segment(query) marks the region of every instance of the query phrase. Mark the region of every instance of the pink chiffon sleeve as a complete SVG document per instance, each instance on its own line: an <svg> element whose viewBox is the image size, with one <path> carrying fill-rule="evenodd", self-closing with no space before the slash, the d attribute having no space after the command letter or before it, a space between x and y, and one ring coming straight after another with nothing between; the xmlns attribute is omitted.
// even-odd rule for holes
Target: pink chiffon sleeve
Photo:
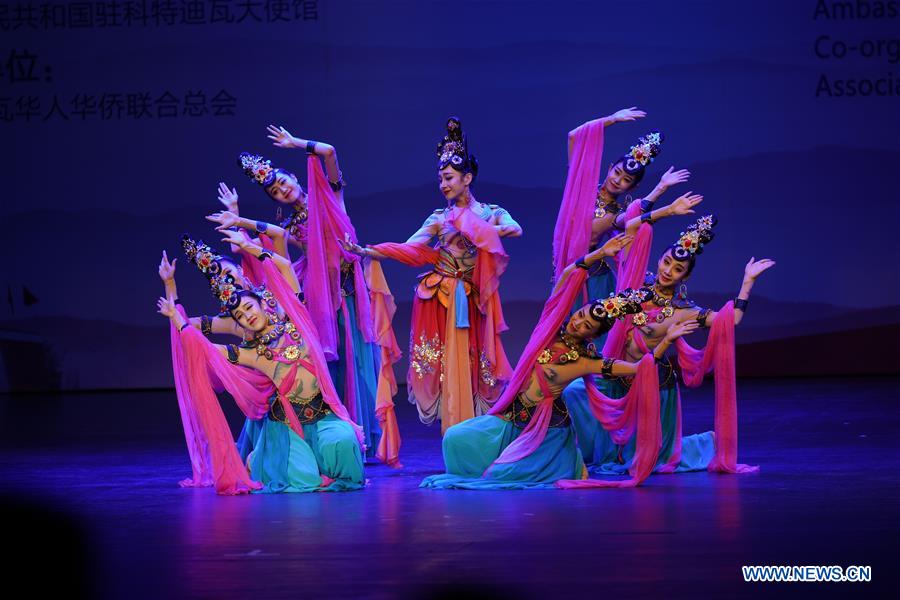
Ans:
<svg viewBox="0 0 900 600"><path fill-rule="evenodd" d="M590 244L592 218L601 168L604 139L604 124L598 121L584 124L575 130L573 144L564 191L554 231L553 248L554 281L561 277L563 270L587 252Z"/></svg>

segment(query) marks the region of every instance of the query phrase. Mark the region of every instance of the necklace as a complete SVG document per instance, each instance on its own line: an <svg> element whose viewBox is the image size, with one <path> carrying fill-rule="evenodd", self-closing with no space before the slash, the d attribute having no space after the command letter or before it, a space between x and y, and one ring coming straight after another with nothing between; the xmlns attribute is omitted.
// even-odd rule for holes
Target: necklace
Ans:
<svg viewBox="0 0 900 600"><path fill-rule="evenodd" d="M252 348L255 347L258 355L263 356L267 359L272 360L276 352L282 355L289 360L295 360L299 355L299 348L297 344L293 344L286 347L280 351L274 351L268 346L278 340L286 333L292 341L302 344L302 338L300 334L296 329L292 322L286 320L282 321L275 315L270 315L270 322L274 323L274 327L267 333L256 337L255 339L248 342L248 346Z"/></svg>
<svg viewBox="0 0 900 600"><path fill-rule="evenodd" d="M558 338L569 350L559 355L557 358L561 364L576 361L581 357L595 358L597 355L596 348L592 342L586 344L582 341L573 339L565 331L564 325L558 333ZM550 362L554 359L554 354L551 348L545 348L538 356L536 360L540 364L546 364Z"/></svg>
<svg viewBox="0 0 900 600"><path fill-rule="evenodd" d="M287 220L283 228L289 231L292 237L301 238L305 232L303 230L308 219L308 212L306 208L295 208L293 213Z"/></svg>
<svg viewBox="0 0 900 600"><path fill-rule="evenodd" d="M602 191L602 186L596 196L594 216L597 219L603 218L606 214L611 214L618 215L622 210L616 199L612 199L608 201L603 198Z"/></svg>
<svg viewBox="0 0 900 600"><path fill-rule="evenodd" d="M653 295L652 302L663 309L655 316L655 320L660 323L674 314L674 309L672 306L672 298L662 296L659 292L657 285L655 282L651 290Z"/></svg>

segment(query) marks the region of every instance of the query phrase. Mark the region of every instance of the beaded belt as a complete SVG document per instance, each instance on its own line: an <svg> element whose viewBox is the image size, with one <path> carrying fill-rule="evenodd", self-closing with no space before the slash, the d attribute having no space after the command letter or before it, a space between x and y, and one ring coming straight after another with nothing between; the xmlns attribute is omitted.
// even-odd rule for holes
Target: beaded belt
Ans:
<svg viewBox="0 0 900 600"><path fill-rule="evenodd" d="M321 392L312 398L308 399L302 399L288 396L291 405L297 417L301 424L311 424L316 422L332 412L325 402ZM270 419L280 422L287 425L289 422L285 414L284 409L280 400L277 398L271 404L268 415Z"/></svg>
<svg viewBox="0 0 900 600"><path fill-rule="evenodd" d="M472 283L472 275L474 271L474 267L464 270L461 269L454 271L447 270L438 265L435 265L433 271L434 272L445 277L461 279Z"/></svg>
<svg viewBox="0 0 900 600"><path fill-rule="evenodd" d="M355 263L349 262L342 262L340 269L340 287L342 296L347 297L354 295L355 291L355 282L354 273Z"/></svg>
<svg viewBox="0 0 900 600"><path fill-rule="evenodd" d="M533 416L536 406L522 401L521 394L516 396L508 411L504 413L504 417L512 422L513 425L519 428L523 428L527 426ZM560 428L567 427L571 424L571 420L568 409L561 397L561 396L554 398L552 412L549 427L554 428Z"/></svg>

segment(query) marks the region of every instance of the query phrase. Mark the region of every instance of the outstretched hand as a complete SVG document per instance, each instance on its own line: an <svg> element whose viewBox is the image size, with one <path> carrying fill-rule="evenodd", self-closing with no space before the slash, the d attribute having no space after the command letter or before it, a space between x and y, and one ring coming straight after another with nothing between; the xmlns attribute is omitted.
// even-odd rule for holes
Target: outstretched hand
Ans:
<svg viewBox="0 0 900 600"><path fill-rule="evenodd" d="M612 114L609 118L611 123L630 121L645 117L647 113L634 107L629 107L631 108L622 109Z"/></svg>
<svg viewBox="0 0 900 600"><path fill-rule="evenodd" d="M622 233L610 238L600 249L601 256L610 257L614 256L623 249L629 247L635 237L630 234Z"/></svg>
<svg viewBox="0 0 900 600"><path fill-rule="evenodd" d="M703 201L703 195L695 194L689 191L672 202L670 206L670 214L674 216L682 216L696 213L693 208Z"/></svg>
<svg viewBox="0 0 900 600"><path fill-rule="evenodd" d="M666 333L666 339L671 343L681 337L691 334L699 328L699 324L695 318L689 318L689 319L672 324L668 329Z"/></svg>
<svg viewBox="0 0 900 600"><path fill-rule="evenodd" d="M775 261L768 259L760 259L759 261L755 261L755 257L752 257L745 267L744 276L745 280L753 281L762 273L770 268L775 266Z"/></svg>
<svg viewBox="0 0 900 600"><path fill-rule="evenodd" d="M161 261L159 265L158 272L161 279L164 283L174 280L174 277L177 259L169 262L166 251L163 251Z"/></svg>
<svg viewBox="0 0 900 600"><path fill-rule="evenodd" d="M690 177L690 172L686 169L682 169L674 172L674 166L671 166L661 177L659 185L663 188L667 189L672 186L687 181Z"/></svg>
<svg viewBox="0 0 900 600"><path fill-rule="evenodd" d="M299 143L297 139L288 132L284 127L270 125L266 128L269 134L267 137L273 141L273 145L283 148L295 148L299 147Z"/></svg>
<svg viewBox="0 0 900 600"><path fill-rule="evenodd" d="M238 217L234 213L227 211L221 211L205 216L207 220L220 224L216 227L216 231L222 231L230 228L236 225L238 221Z"/></svg>
<svg viewBox="0 0 900 600"><path fill-rule="evenodd" d="M235 188L229 189L226 183L220 181L218 191L218 199L228 211L238 214L238 194Z"/></svg>
<svg viewBox="0 0 900 600"><path fill-rule="evenodd" d="M368 254L365 248L362 247L358 244L352 241L349 233L345 233L345 236L343 240L341 240L341 244L345 251L361 256L367 256Z"/></svg>
<svg viewBox="0 0 900 600"><path fill-rule="evenodd" d="M166 317L171 319L176 314L175 305L173 301L167 298L160 297L157 302L158 313Z"/></svg>
<svg viewBox="0 0 900 600"><path fill-rule="evenodd" d="M251 244L246 235L241 231L237 231L230 229L224 229L224 230L217 228L225 237L220 241L226 242L242 249Z"/></svg>

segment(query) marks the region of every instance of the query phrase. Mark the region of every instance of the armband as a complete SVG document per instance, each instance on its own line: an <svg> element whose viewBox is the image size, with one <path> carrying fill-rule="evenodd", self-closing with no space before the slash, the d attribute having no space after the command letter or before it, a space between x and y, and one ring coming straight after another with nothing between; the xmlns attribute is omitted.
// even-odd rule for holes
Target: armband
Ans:
<svg viewBox="0 0 900 600"><path fill-rule="evenodd" d="M708 307L704 309L700 310L696 318L697 322L700 327L708 327L707 319L711 311Z"/></svg>
<svg viewBox="0 0 900 600"><path fill-rule="evenodd" d="M616 359L610 358L603 358L602 363L601 374L605 377L612 377L612 369L615 363L617 362Z"/></svg>
<svg viewBox="0 0 900 600"><path fill-rule="evenodd" d="M238 346L234 344L229 344L226 346L227 352L227 358L230 363L234 364L238 364L239 354Z"/></svg>
<svg viewBox="0 0 900 600"><path fill-rule="evenodd" d="M212 318L206 315L200 316L201 324L200 322L201 327L200 328L203 335L209 337L212 333Z"/></svg>

